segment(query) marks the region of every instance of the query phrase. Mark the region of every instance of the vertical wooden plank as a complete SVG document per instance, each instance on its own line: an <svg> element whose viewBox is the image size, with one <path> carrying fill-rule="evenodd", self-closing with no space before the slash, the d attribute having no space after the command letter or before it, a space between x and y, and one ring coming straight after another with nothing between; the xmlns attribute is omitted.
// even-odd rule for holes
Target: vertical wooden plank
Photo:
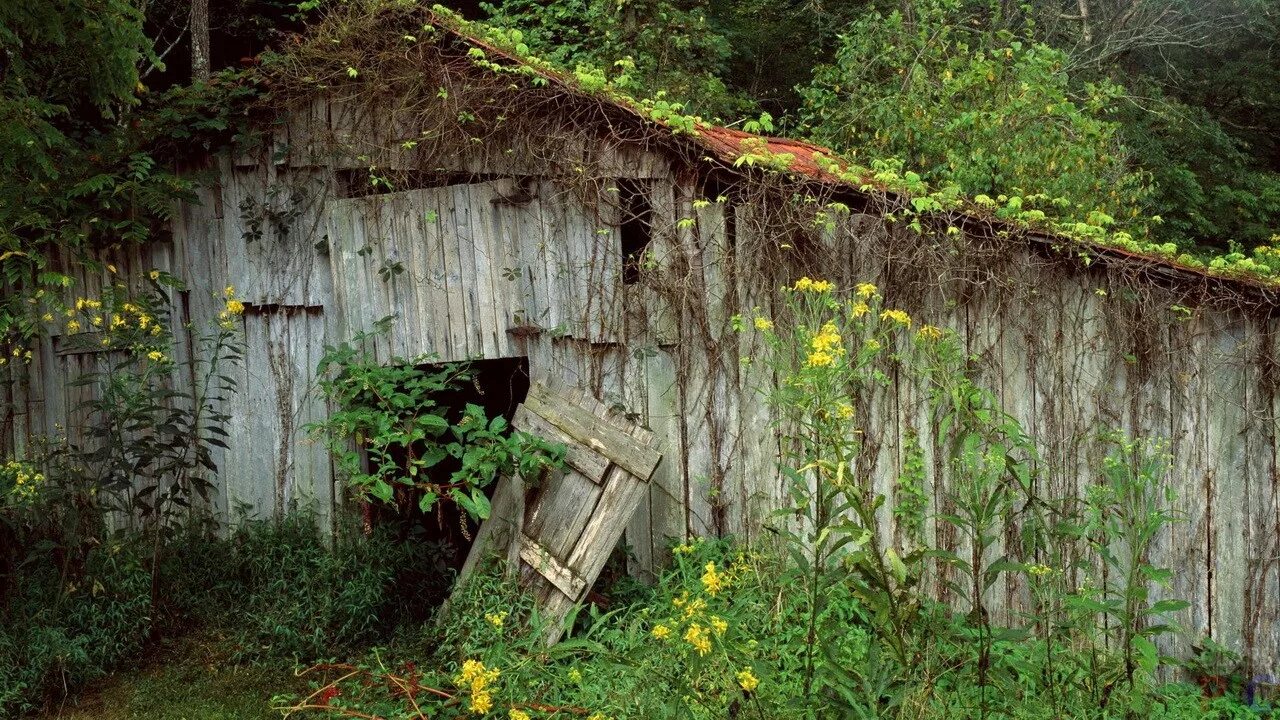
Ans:
<svg viewBox="0 0 1280 720"><path fill-rule="evenodd" d="M1209 578L1213 561L1210 538L1212 522L1211 491L1213 469L1208 458L1208 431L1207 422L1209 387L1214 369L1209 361L1211 328L1204 309L1199 309L1193 317L1173 327L1170 333L1173 359L1170 382L1170 450L1177 494L1173 507L1180 520L1171 528L1169 558L1178 570L1173 578L1171 595L1190 602L1192 606L1177 615L1176 619L1183 632L1171 645L1172 650L1186 653L1194 641L1210 632L1209 599Z"/></svg>
<svg viewBox="0 0 1280 720"><path fill-rule="evenodd" d="M1236 651L1242 651L1246 561L1244 508L1247 487L1246 444L1247 409L1245 405L1245 388L1247 380L1243 367L1248 341L1244 324L1239 317L1214 311L1213 316L1215 334L1212 344L1214 366L1208 389L1209 455L1212 460L1209 474L1211 507L1210 537L1211 549L1209 584L1210 621L1213 638Z"/></svg>
<svg viewBox="0 0 1280 720"><path fill-rule="evenodd" d="M457 216L459 211L453 193L447 188L441 188L437 192L442 247L446 270L446 285L448 296L449 333L451 353L447 359L453 360L464 359L471 356L472 352L479 352L479 348L472 349L469 326L472 317L468 307L466 284L471 280L463 265L460 238L457 229Z"/></svg>
<svg viewBox="0 0 1280 720"><path fill-rule="evenodd" d="M422 252L418 257L425 257L427 265L424 269L427 286L423 316L424 330L432 339L432 352L440 357L452 354L449 305L448 278L440 211L437 194L428 192L420 194L418 203L414 209L422 240Z"/></svg>
<svg viewBox="0 0 1280 720"><path fill-rule="evenodd" d="M1263 367L1269 365L1273 373L1280 365L1280 346L1274 320L1249 318L1247 326L1249 330L1249 384L1247 388L1247 469L1245 545L1247 559L1243 616L1243 642L1248 651L1246 671L1252 675L1275 675L1280 668L1280 510L1278 493L1280 482L1280 471L1277 467L1278 396L1275 376L1269 378Z"/></svg>
<svg viewBox="0 0 1280 720"><path fill-rule="evenodd" d="M683 462L680 438L679 390L677 385L675 361L668 349L663 349L645 359L647 400L645 424L654 434L656 445L665 455L651 481L649 502L651 522L652 555L656 564L662 567L670 562L670 544L687 540L686 531L684 489L681 470Z"/></svg>

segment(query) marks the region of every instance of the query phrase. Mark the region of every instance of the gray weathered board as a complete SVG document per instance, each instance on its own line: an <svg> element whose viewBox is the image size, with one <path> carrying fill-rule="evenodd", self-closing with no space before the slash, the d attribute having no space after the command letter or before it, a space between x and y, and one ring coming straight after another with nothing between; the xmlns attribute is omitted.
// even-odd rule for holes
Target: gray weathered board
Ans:
<svg viewBox="0 0 1280 720"><path fill-rule="evenodd" d="M512 427L567 446L564 469L549 474L538 486L525 489L521 478L502 478L495 491L490 518L481 526L460 576L459 587L478 563L491 556L506 558L508 568L535 597L541 617L547 621L547 643L554 643L563 632L562 624L570 609L586 596L643 497L661 456L654 448L651 432L581 391L546 387L534 382L524 403L517 408Z"/></svg>

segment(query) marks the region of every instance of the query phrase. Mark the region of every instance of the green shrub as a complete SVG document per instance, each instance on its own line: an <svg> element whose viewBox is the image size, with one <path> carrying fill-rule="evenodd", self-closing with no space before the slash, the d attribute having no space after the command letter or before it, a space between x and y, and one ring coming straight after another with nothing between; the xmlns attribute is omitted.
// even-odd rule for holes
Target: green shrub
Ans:
<svg viewBox="0 0 1280 720"><path fill-rule="evenodd" d="M73 580L60 575L50 564L26 565L18 575L4 605L0 607L0 714L30 710L49 699L98 676L139 652L151 632L150 574L144 562L145 550L126 539L113 539L87 552L84 573Z"/></svg>

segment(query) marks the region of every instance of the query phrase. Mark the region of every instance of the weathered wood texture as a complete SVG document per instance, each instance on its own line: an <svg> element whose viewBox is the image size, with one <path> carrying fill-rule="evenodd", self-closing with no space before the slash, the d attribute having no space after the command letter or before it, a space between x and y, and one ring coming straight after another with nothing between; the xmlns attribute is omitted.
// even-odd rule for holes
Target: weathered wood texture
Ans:
<svg viewBox="0 0 1280 720"><path fill-rule="evenodd" d="M391 332L377 342L383 359L525 357L534 382L578 386L649 430L664 457L625 530L632 570L643 577L666 562L671 544L700 534L734 535L749 543L766 542L761 520L785 498L774 419L763 397L774 380L766 367L740 359L760 357L759 337L731 331L732 317L770 308L773 287L804 272L820 273L845 287L865 279L881 285L888 304L960 334L984 383L1037 440L1039 489L1053 497L1080 498L1098 478L1104 447L1097 435L1108 428L1168 438L1180 521L1158 542L1151 560L1178 570L1168 595L1193 602L1176 620L1186 629L1167 648L1182 655L1204 632L1247 653L1260 672L1280 672L1280 494L1277 369L1280 320L1206 306L1174 311L1163 290L1109 272L1045 258L1024 246L1005 248L997 269L984 260L948 257L947 263L972 263L966 274L894 254L891 229L876 217L854 214L830 233L830 259L819 266L774 266L768 283L747 279L762 271L750 248L778 240L752 228L748 208L729 203L698 203L696 192L653 165L646 173L656 222L649 250L657 282L623 283L620 216L607 187L592 199L553 176L459 182L355 198L338 196L333 168L261 157L218 160L219 183L176 209L172 242L114 262L125 276L159 266L189 281L178 317L195 329L213 322L228 284L250 305L242 320L248 345L240 395L232 403L231 451L221 455L216 512L233 520L238 507L261 517L312 502L327 518L341 502L328 458L305 438L304 425L326 412L315 388L315 366L325 345L344 341L391 315ZM896 376L858 408L867 441L859 467L892 499L914 437L926 469L924 487L934 512L945 511L953 483L924 391L908 378ZM85 357L58 354L56 336L4 387L1 450L20 451L35 436L75 431L76 390L63 384L84 370ZM989 597L1000 618L1014 619L1025 603L1025 587L1002 580ZM929 522L924 536L941 547L962 550L952 529ZM608 479L600 458L584 453L570 459L585 475ZM906 541L887 507L879 525L887 541ZM80 288L89 295L107 279L84 277Z"/></svg>
<svg viewBox="0 0 1280 720"><path fill-rule="evenodd" d="M541 616L548 621L547 642L555 642L563 631L563 621L574 604L581 601L603 568L645 492L661 455L651 447L652 433L587 394L564 389L553 391L536 382L517 412L513 427L567 443L569 466L545 479L542 484L525 492L521 478L502 478L496 491L492 513L470 551L459 582L489 554L506 559L524 587L535 595Z"/></svg>

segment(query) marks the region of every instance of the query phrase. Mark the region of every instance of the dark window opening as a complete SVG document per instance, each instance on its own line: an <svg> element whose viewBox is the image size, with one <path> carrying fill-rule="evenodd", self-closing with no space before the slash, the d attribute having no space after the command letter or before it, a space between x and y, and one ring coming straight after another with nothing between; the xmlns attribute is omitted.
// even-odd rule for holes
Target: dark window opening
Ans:
<svg viewBox="0 0 1280 720"><path fill-rule="evenodd" d="M631 179L620 179L617 184L621 217L620 233L621 237L622 271L623 284L635 284L640 282L652 236L652 206L649 197L649 188L643 182Z"/></svg>
<svg viewBox="0 0 1280 720"><path fill-rule="evenodd" d="M397 579L397 586L416 593L412 606L423 614L422 619L446 598L452 587L453 579L465 562L480 525L454 503L447 501L437 502L427 514L418 510L422 490L403 488L397 490L392 503L373 503L370 508L373 523L395 542L408 545L415 557L422 559L406 571L415 576ZM445 415L451 424L460 422L467 404L480 405L488 418L503 417L510 423L518 405L525 400L529 387L528 363L526 358L500 358L469 361L470 378L453 389L436 393L432 396L445 410ZM461 463L453 458L447 458L430 470L427 482L445 484ZM485 489L491 499L497 485L497 479ZM403 466L404 458L396 459Z"/></svg>
<svg viewBox="0 0 1280 720"><path fill-rule="evenodd" d="M737 225L736 210L738 203L738 189L736 181L717 174L711 174L704 177L701 187L701 193L702 199L722 206L723 226L726 250L731 253L736 250L737 240Z"/></svg>

